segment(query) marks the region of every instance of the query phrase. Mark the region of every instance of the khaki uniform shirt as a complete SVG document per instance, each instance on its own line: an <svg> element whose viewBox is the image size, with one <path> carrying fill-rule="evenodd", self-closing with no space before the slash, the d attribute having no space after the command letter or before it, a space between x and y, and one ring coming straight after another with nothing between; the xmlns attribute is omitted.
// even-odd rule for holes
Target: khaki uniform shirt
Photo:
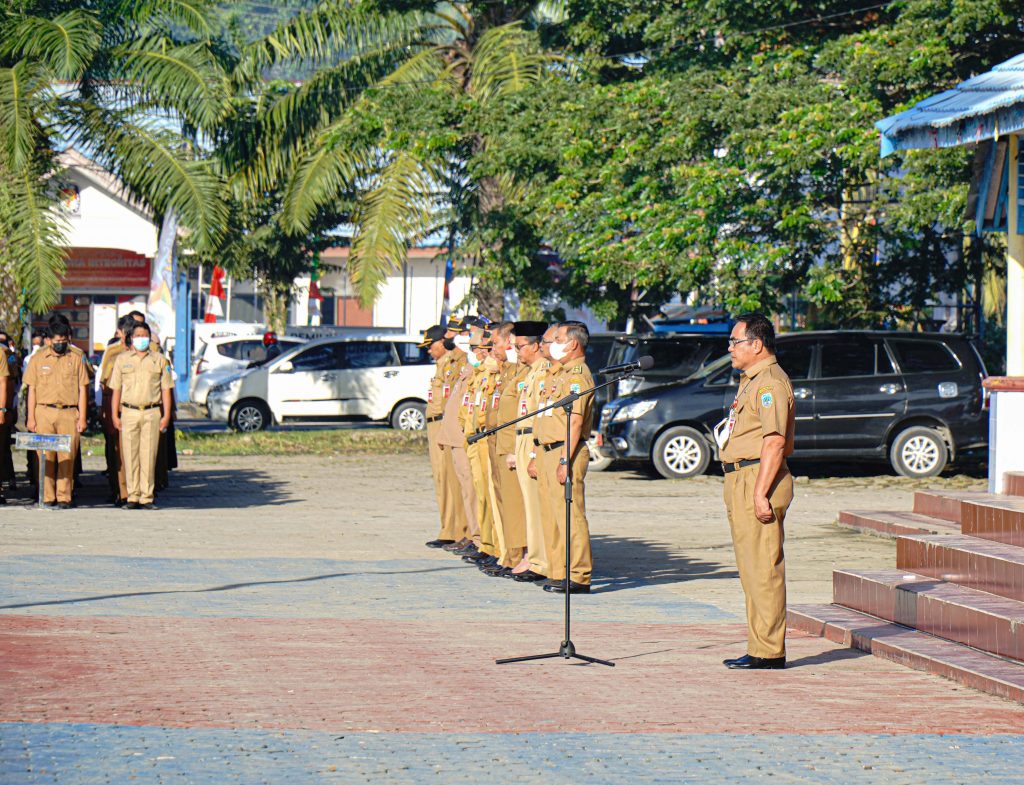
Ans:
<svg viewBox="0 0 1024 785"><path fill-rule="evenodd" d="M760 459L763 439L773 434L779 434L785 437L784 456L792 455L794 445L795 421L795 402L789 378L773 356L756 364L741 374L738 393L732 407L735 412L735 423L725 447L720 450L720 458L724 463Z"/></svg>
<svg viewBox="0 0 1024 785"><path fill-rule="evenodd" d="M460 408L460 416L464 435L468 436L474 434L479 426L479 410L484 397L483 387L488 372L481 365L474 369L470 366L472 373L470 380L464 392Z"/></svg>
<svg viewBox="0 0 1024 785"><path fill-rule="evenodd" d="M83 350L74 344L69 344L69 352L75 354L84 366L89 380L91 381L95 376L95 369L93 368L91 363Z"/></svg>
<svg viewBox="0 0 1024 785"><path fill-rule="evenodd" d="M111 390L121 390L121 402L133 406L152 406L161 403L162 390L171 390L173 383L167 361L162 355L148 352L140 357L136 351L132 350L121 353L116 359L110 382Z"/></svg>
<svg viewBox="0 0 1024 785"><path fill-rule="evenodd" d="M436 441L439 445L451 447L466 447L466 442L461 417L461 405L467 385L472 375L472 369L466 360L465 353L457 352L458 357L455 362L456 371L453 367L453 381L449 396L444 405L442 424Z"/></svg>
<svg viewBox="0 0 1024 785"><path fill-rule="evenodd" d="M451 376L455 352L447 352L436 361L435 375L431 378L427 398L426 416L430 418L443 415L446 400L450 394L452 381Z"/></svg>
<svg viewBox="0 0 1024 785"><path fill-rule="evenodd" d="M103 355L100 368L100 383L107 391L111 390L110 379L113 372L114 363L119 355L125 351L126 348L123 342L108 346Z"/></svg>
<svg viewBox="0 0 1024 785"><path fill-rule="evenodd" d="M506 363L503 369L504 376L501 387L495 412L495 425L511 421L520 416L519 411L520 401L525 391L527 376L531 370L530 366L523 363ZM529 424L525 422L503 429L496 434L497 441L496 446L497 454L502 455L516 453L516 430Z"/></svg>
<svg viewBox="0 0 1024 785"><path fill-rule="evenodd" d="M9 369L9 365L7 357L7 350L5 346L1 346L0 349L0 378L10 377L11 373Z"/></svg>
<svg viewBox="0 0 1024 785"><path fill-rule="evenodd" d="M582 357L559 365L557 370L550 375L550 385L544 405L552 403L570 394L594 387L593 376ZM535 418L536 422L534 436L541 445L565 441L566 436L566 415L564 409L556 408L547 411ZM584 444L589 437L593 424L593 393L589 393L573 403L572 413L582 416L583 420L580 443Z"/></svg>
<svg viewBox="0 0 1024 785"><path fill-rule="evenodd" d="M89 385L89 377L80 352L76 354L70 350L61 356L50 347L43 347L31 358L23 380L25 384L35 388L35 401L37 405L42 404L69 406L78 406L80 388Z"/></svg>

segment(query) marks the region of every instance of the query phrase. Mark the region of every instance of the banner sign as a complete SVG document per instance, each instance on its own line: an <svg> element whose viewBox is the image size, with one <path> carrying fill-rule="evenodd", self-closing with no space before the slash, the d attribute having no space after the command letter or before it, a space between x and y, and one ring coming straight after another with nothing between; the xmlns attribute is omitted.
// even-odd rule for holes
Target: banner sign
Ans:
<svg viewBox="0 0 1024 785"><path fill-rule="evenodd" d="M145 256L121 249L89 248L70 248L66 266L66 272L63 278L62 285L65 291L76 289L89 291L110 290L117 292L132 290L148 291L150 287L150 260Z"/></svg>
<svg viewBox="0 0 1024 785"><path fill-rule="evenodd" d="M18 432L15 439L15 448L21 450L45 451L67 453L71 453L71 434L39 434L27 432Z"/></svg>
<svg viewBox="0 0 1024 785"><path fill-rule="evenodd" d="M157 254L153 261L147 310L148 320L162 341L175 336L176 332L176 293L177 275L176 242L178 221L175 213L171 211L165 215L159 237Z"/></svg>

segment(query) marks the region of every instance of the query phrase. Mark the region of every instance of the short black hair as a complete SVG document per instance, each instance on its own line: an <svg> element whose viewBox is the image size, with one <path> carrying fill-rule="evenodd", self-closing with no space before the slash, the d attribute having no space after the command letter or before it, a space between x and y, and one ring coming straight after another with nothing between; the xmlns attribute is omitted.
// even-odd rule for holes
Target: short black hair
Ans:
<svg viewBox="0 0 1024 785"><path fill-rule="evenodd" d="M137 322L130 314L128 314L121 317L118 321L118 327L122 332L124 334L128 334L130 330Z"/></svg>
<svg viewBox="0 0 1024 785"><path fill-rule="evenodd" d="M145 315L139 311L133 310L127 314L127 316L138 322L145 322Z"/></svg>
<svg viewBox="0 0 1024 785"><path fill-rule="evenodd" d="M51 325L50 331L53 338L62 337L70 338L71 331L68 325L55 320Z"/></svg>
<svg viewBox="0 0 1024 785"><path fill-rule="evenodd" d="M131 328L131 334L134 338L134 332L140 329L144 329L147 334L151 336L152 332L150 327L147 323L143 321L144 322L136 322Z"/></svg>
<svg viewBox="0 0 1024 785"><path fill-rule="evenodd" d="M68 318L65 314L58 312L53 312L48 321L51 327L57 324L61 324L70 327L70 322Z"/></svg>
<svg viewBox="0 0 1024 785"><path fill-rule="evenodd" d="M754 312L737 316L736 321L745 325L745 333L748 338L761 341L767 351L774 354L776 346L774 325L763 313Z"/></svg>
<svg viewBox="0 0 1024 785"><path fill-rule="evenodd" d="M33 330L31 338L33 339L37 338L44 339L51 337L51 330L47 327L38 327Z"/></svg>

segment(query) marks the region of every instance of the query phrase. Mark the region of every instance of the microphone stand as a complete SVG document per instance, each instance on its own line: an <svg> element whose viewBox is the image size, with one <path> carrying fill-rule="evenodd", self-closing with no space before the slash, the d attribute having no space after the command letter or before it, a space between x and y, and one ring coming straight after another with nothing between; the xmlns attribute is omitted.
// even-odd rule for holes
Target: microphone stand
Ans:
<svg viewBox="0 0 1024 785"><path fill-rule="evenodd" d="M614 667L615 663L578 653L571 639L571 593L569 588L571 557L572 466L575 456L570 453L566 467L566 479L564 484L565 506L565 590L564 637L557 652L501 659L496 660L497 665L560 657L567 659L576 659L591 663ZM467 442L472 444L499 431L551 409L562 407L566 414L566 443L567 451L571 441L571 420L573 404L582 397L631 376L641 369L637 368L621 374L592 388L568 395L553 403L490 429L468 437Z"/></svg>

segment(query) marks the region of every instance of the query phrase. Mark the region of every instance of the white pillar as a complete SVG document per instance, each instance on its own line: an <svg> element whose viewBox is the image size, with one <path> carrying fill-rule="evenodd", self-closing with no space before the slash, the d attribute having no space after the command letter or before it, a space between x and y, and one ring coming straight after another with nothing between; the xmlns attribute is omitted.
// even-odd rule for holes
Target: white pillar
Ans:
<svg viewBox="0 0 1024 785"><path fill-rule="evenodd" d="M1020 207L1020 181L1018 160L1020 153L1020 135L1012 135L1009 140L1010 162L1009 172L1008 217L1007 292L1007 376L1024 376L1024 233L1024 226L1019 225L1018 219Z"/></svg>

